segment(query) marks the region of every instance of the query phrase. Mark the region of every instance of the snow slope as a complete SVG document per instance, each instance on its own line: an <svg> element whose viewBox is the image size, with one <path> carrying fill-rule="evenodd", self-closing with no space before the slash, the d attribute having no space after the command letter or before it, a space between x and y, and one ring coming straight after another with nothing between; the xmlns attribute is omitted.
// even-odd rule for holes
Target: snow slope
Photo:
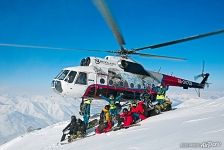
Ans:
<svg viewBox="0 0 224 150"><path fill-rule="evenodd" d="M58 142L62 134L62 130L68 122L63 122L52 125L39 131L35 131L16 138L0 147L1 150L18 150L16 149L25 150L70 150L74 149L87 150L115 150L146 150L150 149L155 150L169 150L180 149L180 145L183 143L200 143L204 142L204 147L209 141L217 144L214 150L219 150L224 149L224 97L203 99L204 98L190 98L186 95L180 96L175 98L173 96L175 106L177 109L172 111L166 112L160 115L149 118L141 122L141 126L134 127L117 131L89 137L85 139L77 141L73 143L64 145L57 145Z"/></svg>
<svg viewBox="0 0 224 150"><path fill-rule="evenodd" d="M77 115L79 108L80 100L76 100L71 98L66 98L59 96L55 94L43 96L27 94L0 94L0 144L4 143L18 136L35 129L47 127L48 126L62 121L69 120L72 113ZM100 105L98 104L103 102L97 102L97 106L92 108L92 112L95 113L94 111L101 109Z"/></svg>

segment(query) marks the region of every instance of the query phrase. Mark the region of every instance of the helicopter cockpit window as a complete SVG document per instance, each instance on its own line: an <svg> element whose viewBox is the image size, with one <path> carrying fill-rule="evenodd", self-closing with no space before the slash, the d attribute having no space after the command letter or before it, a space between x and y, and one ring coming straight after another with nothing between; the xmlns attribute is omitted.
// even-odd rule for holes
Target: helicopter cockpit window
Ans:
<svg viewBox="0 0 224 150"><path fill-rule="evenodd" d="M66 82L71 83L73 82L77 73L76 71L71 71L68 75L65 80Z"/></svg>
<svg viewBox="0 0 224 150"><path fill-rule="evenodd" d="M79 74L75 83L78 84L86 85L87 83L87 74L83 72L79 72Z"/></svg>
<svg viewBox="0 0 224 150"><path fill-rule="evenodd" d="M70 70L63 70L63 72L57 76L57 79L61 80L65 80L64 79L67 75L69 71Z"/></svg>
<svg viewBox="0 0 224 150"><path fill-rule="evenodd" d="M54 78L56 79L65 71L63 70L59 71L61 72Z"/></svg>

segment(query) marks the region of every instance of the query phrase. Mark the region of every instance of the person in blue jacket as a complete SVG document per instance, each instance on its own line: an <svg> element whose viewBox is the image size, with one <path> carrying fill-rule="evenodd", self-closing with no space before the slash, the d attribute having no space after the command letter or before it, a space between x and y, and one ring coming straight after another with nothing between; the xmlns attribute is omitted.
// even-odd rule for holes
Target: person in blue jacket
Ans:
<svg viewBox="0 0 224 150"><path fill-rule="evenodd" d="M123 94L121 94L115 98L112 93L109 97L110 98L105 97L101 95L100 96L100 97L108 102L109 102L110 108L110 115L113 117L111 118L115 117L117 117L115 116L119 113L118 112L117 108L116 103L120 103L121 98Z"/></svg>
<svg viewBox="0 0 224 150"><path fill-rule="evenodd" d="M90 114L90 110L91 104L93 99L89 97L84 97L83 96L82 101L80 105L80 115L83 115L83 120L86 127L87 128L89 122Z"/></svg>

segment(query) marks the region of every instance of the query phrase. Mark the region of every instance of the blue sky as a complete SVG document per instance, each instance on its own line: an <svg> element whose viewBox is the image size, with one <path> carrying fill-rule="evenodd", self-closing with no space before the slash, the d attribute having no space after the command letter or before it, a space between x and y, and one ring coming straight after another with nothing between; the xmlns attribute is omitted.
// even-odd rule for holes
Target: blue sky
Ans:
<svg viewBox="0 0 224 150"><path fill-rule="evenodd" d="M4 43L25 44L56 47L115 50L119 48L110 30L100 14L90 0L25 0L0 0L0 43ZM130 1L126 0L117 1L113 0L106 0L109 6L118 23L126 42L126 48L135 48L163 42L197 34L213 31L224 28L224 1L222 0L154 0L134 0ZM64 51L37 49L32 49L5 47L0 47L0 88L28 89L35 89L39 91L43 90L50 89L50 82L62 68L69 66L77 66L82 58L89 56L94 56L103 57L109 54L104 53L100 53L76 51ZM133 57L136 61L144 64L144 66L150 70L157 70L161 67L161 72L193 80L193 76L201 72L202 59L206 61L206 71L211 73L210 81L213 89L224 89L223 81L224 71L224 34L175 45L153 50L143 50L142 52L147 53L180 57L184 57L188 59L187 61L176 61L152 59Z"/></svg>

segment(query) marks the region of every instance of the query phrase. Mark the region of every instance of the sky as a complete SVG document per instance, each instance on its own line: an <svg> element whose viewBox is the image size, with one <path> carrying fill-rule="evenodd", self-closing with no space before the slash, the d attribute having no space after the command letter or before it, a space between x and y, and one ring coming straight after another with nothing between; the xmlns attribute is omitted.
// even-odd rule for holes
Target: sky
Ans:
<svg viewBox="0 0 224 150"><path fill-rule="evenodd" d="M64 48L96 49L103 50L117 50L119 47L111 31L94 5L91 0L6 0L0 0L0 43L9 44L20 44L44 46ZM129 49L136 48L194 35L213 31L221 29L224 29L224 1L222 0L153 0L106 0L118 24L126 42L125 47ZM90 56L104 57L110 54L105 53L87 52L80 50L72 51L9 47L0 46L0 89L21 90L34 90L35 92L50 91L50 84L53 78L64 68L70 66L78 66L81 59ZM195 75L201 73L202 61L205 60L205 71L212 74L208 81L212 83L209 88L216 90L224 90L223 80L224 72L224 34L161 48L152 50L144 50L140 52L154 54L188 58L188 61L176 61L144 58L133 56L132 58L138 62L143 64L146 69L158 71L161 66L161 72L192 80Z"/></svg>

